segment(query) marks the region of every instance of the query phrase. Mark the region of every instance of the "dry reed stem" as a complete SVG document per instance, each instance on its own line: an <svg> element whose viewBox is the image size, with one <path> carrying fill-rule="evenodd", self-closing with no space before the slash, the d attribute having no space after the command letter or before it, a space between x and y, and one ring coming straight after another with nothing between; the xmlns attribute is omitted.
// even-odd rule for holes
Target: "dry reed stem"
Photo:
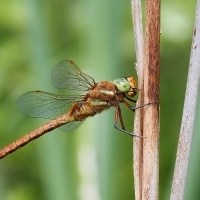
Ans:
<svg viewBox="0 0 200 200"><path fill-rule="evenodd" d="M157 200L159 197L159 131L160 127L159 122L159 107L157 103L144 107L143 124L143 138L144 136L143 145L143 175L142 198L144 200ZM146 0L146 14L145 37L145 52L144 75L144 103L153 102L159 100L159 76L160 72L159 68L160 46L160 0Z"/></svg>
<svg viewBox="0 0 200 200"><path fill-rule="evenodd" d="M174 174L172 186L171 196L170 200L180 200L184 199L185 186L186 182L187 172L189 162L189 158L192 140L194 126L196 110L197 103L198 91L200 79L200 1L198 0L197 5L195 23L191 53L188 76L187 85L186 89L185 100L182 119L182 123L181 125L179 142L178 146L177 155Z"/></svg>
<svg viewBox="0 0 200 200"><path fill-rule="evenodd" d="M158 199L158 195L159 171L159 109L158 104L152 104L146 107L136 110L135 133L142 134L144 138L142 140L138 138L134 138L134 164L135 186L135 190L136 200L148 199L149 200L154 200ZM140 2L136 1L132 1L132 5L133 19L135 31L136 49L137 60L138 68L138 78L140 90L139 101L139 105L150 102L159 101L159 62L160 30L160 1L158 0L154 1L148 0L146 2L146 13L145 42L143 47L142 42L138 41L138 33L141 37L142 31L140 31L142 24L138 25L137 23L141 23L141 19L135 19L141 17L141 8L139 8ZM139 55L142 51L143 56ZM139 44L141 47L136 46Z"/></svg>
<svg viewBox="0 0 200 200"><path fill-rule="evenodd" d="M136 107L140 105L143 105L143 82L143 76L144 44L143 32L142 17L142 11L141 4L140 0L133 0L131 1L132 9L132 15L134 31L135 45L136 54L137 60L137 64L136 64L138 75L138 88L140 89L138 101L136 105ZM143 166L142 147L143 143L141 138L134 137L133 140L133 156L134 154L133 160L134 178L135 194L135 198L136 200L140 200L142 196L142 172ZM142 123L143 125L142 118L142 109L137 109L135 113L134 130L135 134L141 134L142 132Z"/></svg>

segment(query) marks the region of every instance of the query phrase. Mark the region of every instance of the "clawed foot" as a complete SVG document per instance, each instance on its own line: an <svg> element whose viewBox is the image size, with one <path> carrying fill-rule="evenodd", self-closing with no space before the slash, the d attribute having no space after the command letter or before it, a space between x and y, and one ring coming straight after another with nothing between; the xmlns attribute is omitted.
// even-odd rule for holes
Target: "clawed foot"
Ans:
<svg viewBox="0 0 200 200"><path fill-rule="evenodd" d="M115 124L114 127L118 130L125 133L135 137L143 138L143 136L138 135L131 132L126 131L124 128L120 128L116 125L118 124Z"/></svg>
<svg viewBox="0 0 200 200"><path fill-rule="evenodd" d="M158 103L158 100L155 100L157 101L147 103L137 107L133 108L130 109L134 111L135 111L135 110L143 107L151 104Z"/></svg>

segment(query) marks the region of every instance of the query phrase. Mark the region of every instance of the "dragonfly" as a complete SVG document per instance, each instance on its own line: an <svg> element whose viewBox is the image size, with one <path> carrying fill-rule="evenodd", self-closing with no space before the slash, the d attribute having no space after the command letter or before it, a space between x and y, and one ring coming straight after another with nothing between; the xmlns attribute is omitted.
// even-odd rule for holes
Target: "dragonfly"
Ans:
<svg viewBox="0 0 200 200"><path fill-rule="evenodd" d="M82 72L72 60L66 60L57 64L52 71L51 78L53 86L60 89L64 89L80 91L85 91L86 95L58 95L38 90L25 93L18 98L17 105L20 110L29 116L35 118L51 119L52 120L32 131L6 146L0 150L0 159L6 156L41 136L59 127L62 131L73 131L83 123L87 117L93 116L111 107L115 107L115 118L114 127L118 130L133 136L139 136L126 130L123 120L120 105L122 103L131 110L135 111L136 108L134 108L128 103L131 102L136 103L136 100L132 99L137 93L136 80L131 76L123 78L118 78L113 81L103 81L96 83L92 77ZM120 123L120 128L117 124Z"/></svg>

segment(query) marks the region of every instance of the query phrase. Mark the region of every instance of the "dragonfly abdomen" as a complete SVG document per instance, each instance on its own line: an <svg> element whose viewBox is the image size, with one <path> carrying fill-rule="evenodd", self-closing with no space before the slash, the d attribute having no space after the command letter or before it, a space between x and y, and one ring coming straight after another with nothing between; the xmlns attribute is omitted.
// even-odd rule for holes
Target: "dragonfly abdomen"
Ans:
<svg viewBox="0 0 200 200"><path fill-rule="evenodd" d="M24 136L18 139L14 142L8 145L2 149L0 151L0 159L4 157L22 147L27 144L33 140L34 140L48 132L49 132L67 123L74 121L74 117L72 115L71 117L71 112L69 112L65 114L60 116L55 119L50 121L36 129L30 132Z"/></svg>

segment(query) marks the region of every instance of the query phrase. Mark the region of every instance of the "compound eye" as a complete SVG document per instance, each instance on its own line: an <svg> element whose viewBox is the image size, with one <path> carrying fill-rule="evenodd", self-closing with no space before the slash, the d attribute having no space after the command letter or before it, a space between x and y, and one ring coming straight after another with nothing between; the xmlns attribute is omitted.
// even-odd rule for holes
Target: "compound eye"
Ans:
<svg viewBox="0 0 200 200"><path fill-rule="evenodd" d="M131 87L129 82L124 78L118 78L114 80L114 84L115 84L119 91L125 92L130 90Z"/></svg>

